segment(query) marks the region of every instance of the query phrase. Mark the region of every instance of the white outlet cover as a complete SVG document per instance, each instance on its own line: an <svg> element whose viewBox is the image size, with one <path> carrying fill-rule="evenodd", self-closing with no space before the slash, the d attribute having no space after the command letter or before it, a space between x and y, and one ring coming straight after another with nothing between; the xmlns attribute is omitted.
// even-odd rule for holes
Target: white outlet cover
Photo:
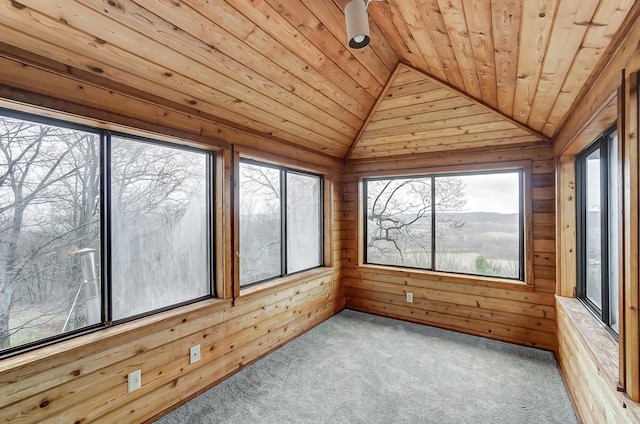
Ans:
<svg viewBox="0 0 640 424"><path fill-rule="evenodd" d="M408 292L406 294L406 301L409 303L413 303L413 294L414 293Z"/></svg>
<svg viewBox="0 0 640 424"><path fill-rule="evenodd" d="M128 392L130 393L141 388L141 370L136 370L136 371L129 373L127 383L128 381Z"/></svg>
<svg viewBox="0 0 640 424"><path fill-rule="evenodd" d="M200 345L198 344L199 345L195 345L190 348L190 363L192 364L200 360L201 358Z"/></svg>

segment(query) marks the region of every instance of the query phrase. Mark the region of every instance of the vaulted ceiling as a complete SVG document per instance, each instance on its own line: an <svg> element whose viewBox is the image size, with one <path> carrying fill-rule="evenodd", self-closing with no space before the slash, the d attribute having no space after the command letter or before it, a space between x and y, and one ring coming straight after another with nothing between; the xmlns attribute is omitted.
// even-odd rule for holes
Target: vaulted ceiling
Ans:
<svg viewBox="0 0 640 424"><path fill-rule="evenodd" d="M627 16L638 8L634 0L399 0L372 1L368 8L372 42L362 50L348 49L343 10L347 0L5 0L0 2L0 42L200 111L214 116L227 125L339 158L357 159L438 151L448 149L546 143L555 135L612 42L616 41Z"/></svg>

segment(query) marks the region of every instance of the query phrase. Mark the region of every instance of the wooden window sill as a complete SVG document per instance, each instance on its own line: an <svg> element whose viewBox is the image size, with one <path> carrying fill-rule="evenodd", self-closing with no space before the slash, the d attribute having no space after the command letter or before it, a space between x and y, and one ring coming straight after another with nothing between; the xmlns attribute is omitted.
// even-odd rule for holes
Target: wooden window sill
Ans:
<svg viewBox="0 0 640 424"><path fill-rule="evenodd" d="M460 274L447 272L416 269L370 264L360 264L358 268L369 272L382 271L386 274L390 274L405 278L414 278L418 280L430 280L478 286L511 290L533 291L533 284L528 284L522 281L503 278L475 275Z"/></svg>
<svg viewBox="0 0 640 424"><path fill-rule="evenodd" d="M573 327L584 341L588 348L591 358L615 388L619 387L619 347L618 343L614 338L577 298L573 298L556 296L558 304L570 319Z"/></svg>

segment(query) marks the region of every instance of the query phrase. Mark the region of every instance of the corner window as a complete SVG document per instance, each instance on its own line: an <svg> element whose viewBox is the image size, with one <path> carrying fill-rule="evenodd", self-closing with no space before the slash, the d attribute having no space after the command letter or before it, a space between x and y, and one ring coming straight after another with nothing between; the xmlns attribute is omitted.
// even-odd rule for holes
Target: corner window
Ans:
<svg viewBox="0 0 640 424"><path fill-rule="evenodd" d="M91 329L111 325L113 321L128 319L213 295L211 252L212 198L211 193L212 153L67 123L8 111L0 111L0 356L48 343Z"/></svg>
<svg viewBox="0 0 640 424"><path fill-rule="evenodd" d="M364 179L365 204L365 263L406 267L523 280L524 235L522 205L523 170L509 170L492 172Z"/></svg>
<svg viewBox="0 0 640 424"><path fill-rule="evenodd" d="M240 277L240 285L245 286L270 279L321 266L322 260L322 180L321 176L246 160L242 160L239 165Z"/></svg>
<svg viewBox="0 0 640 424"><path fill-rule="evenodd" d="M577 295L598 318L614 333L618 333L618 265L618 217L616 210L619 204L617 178L618 137L614 127L595 141L595 142L576 157L578 245L578 278Z"/></svg>

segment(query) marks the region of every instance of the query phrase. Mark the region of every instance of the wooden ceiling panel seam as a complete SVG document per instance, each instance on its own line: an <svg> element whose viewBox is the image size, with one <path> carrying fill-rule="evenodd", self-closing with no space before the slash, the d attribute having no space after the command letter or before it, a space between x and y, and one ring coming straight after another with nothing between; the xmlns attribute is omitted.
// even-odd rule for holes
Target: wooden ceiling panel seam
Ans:
<svg viewBox="0 0 640 424"><path fill-rule="evenodd" d="M415 0L419 8L426 11L426 22L430 37L438 48L437 52L447 77L446 81L453 86L460 88L464 88L464 82L451 39L442 14L438 0Z"/></svg>
<svg viewBox="0 0 640 424"><path fill-rule="evenodd" d="M426 30L420 27L423 23L421 19L420 10L415 0L405 0L407 1L396 2L393 6L389 5L386 7L394 7L398 9L399 14L403 19L412 36L416 43L419 52L427 65L425 71L438 76L444 80L448 79L431 38Z"/></svg>
<svg viewBox="0 0 640 424"><path fill-rule="evenodd" d="M414 134L415 133L448 128L462 128L471 125L494 122L508 122L496 116L485 112L474 115L466 115L459 117L450 117L438 119L428 122L423 121L412 125L406 125L402 128L402 132ZM390 137L398 133L398 127L385 127L380 129L374 130L368 128L365 134L360 138L363 140L377 139L381 137Z"/></svg>
<svg viewBox="0 0 640 424"><path fill-rule="evenodd" d="M466 142L481 141L491 141L495 142L520 137L528 140L534 140L536 137L527 133L520 129L512 127L499 128L505 126L498 123L497 128L492 128L487 125L478 125L474 133L451 128L440 131L428 131L412 133L408 134L404 133L389 137L385 137L382 144L380 141L372 143L361 143L358 149L367 150L377 149L375 150L388 149L390 155L394 151L419 148L423 148L427 149L434 146L455 145Z"/></svg>
<svg viewBox="0 0 640 424"><path fill-rule="evenodd" d="M484 108L488 111L498 115L504 119L525 130L544 141L549 141L549 137L534 130L528 127L524 124L505 114L478 99L471 96L457 88L449 84L423 72L418 69L414 70L421 73L436 83L452 91L462 97Z"/></svg>
<svg viewBox="0 0 640 424"><path fill-rule="evenodd" d="M473 97L478 99L482 98L478 79L478 75L474 58L474 53L470 38L462 0L438 0L442 17L445 23L447 30L462 77L464 85L464 91Z"/></svg>
<svg viewBox="0 0 640 424"><path fill-rule="evenodd" d="M560 0L545 0L541 2L525 1L522 13L523 22L521 29L517 74L516 88L514 101L513 118L523 124L527 123L536 92L541 71L540 67L544 60L549 44L549 35L554 23L556 8Z"/></svg>
<svg viewBox="0 0 640 424"><path fill-rule="evenodd" d="M479 2L475 0L463 0L463 6L467 22L468 32L475 59L477 76L482 100L493 107L497 107L497 90L495 62L495 46L494 48L492 17L491 2ZM487 24L488 21L488 27L482 26Z"/></svg>
<svg viewBox="0 0 640 424"><path fill-rule="evenodd" d="M353 117L361 122L368 112L363 106L355 102L352 96L346 93L342 89L325 78L322 74L295 55L290 54L289 50L279 44L276 40L231 6L223 2L215 7L211 7L210 3L204 3L200 0L182 0L184 4L189 6L214 25L219 26L240 40L246 43L273 61L293 74L301 81L307 81L310 86L335 104L341 112L332 114L337 117L342 116L349 119L349 123ZM220 16L219 9L224 8L229 10L224 17L232 17L230 24ZM243 27L250 26L253 28L249 32L238 30ZM234 25L236 21L241 21L244 25ZM356 131L358 126L354 125Z"/></svg>
<svg viewBox="0 0 640 424"><path fill-rule="evenodd" d="M466 109L474 109L474 106L469 104L468 100L453 96L440 100L433 101L426 104L421 108L417 109L414 105L401 107L394 109L390 109L378 110L374 117L370 120L370 125L375 122L382 121L398 120L401 122L405 122L407 118L411 119L412 116L420 116L432 112L438 112L446 110L463 108Z"/></svg>
<svg viewBox="0 0 640 424"><path fill-rule="evenodd" d="M356 148L360 140L360 138L366 129L369 122L371 118L376 111L379 104L383 101L386 96L387 92L392 85L398 73L404 69L404 65L399 62L390 77L372 108L368 117L363 123L362 127L354 139L345 156L344 157L344 161L347 161L353 152Z"/></svg>
<svg viewBox="0 0 640 424"><path fill-rule="evenodd" d="M176 26L205 45L240 63L271 81L276 81L282 88L299 97L310 104L315 106L315 110L329 122L336 120L333 128L337 128L346 123L354 134L357 130L356 120L360 121L359 117L351 113L350 109L335 102L332 97L325 94L302 79L301 76L320 82L306 71L303 75L294 73L298 66L286 67L272 60L249 43L245 43L236 37L243 34L232 34L222 22L215 23L185 2L179 7L180 13L175 13L176 6L170 7L174 3L138 0L139 5L167 22L172 18L171 24ZM257 30L255 26L244 38L248 37ZM326 111L337 109L341 112L331 114Z"/></svg>
<svg viewBox="0 0 640 424"><path fill-rule="evenodd" d="M37 98L36 106L58 110L81 117L89 116L104 122L120 124L120 120L114 116L121 116L131 127L145 130L147 126L141 123L149 122L161 125L171 122L171 129L192 133L197 129L197 135L215 140L222 140L224 144L235 143L249 136L295 148L336 160L336 153L330 154L326 151L313 150L306 145L297 144L248 127L242 127L235 123L224 122L217 117L201 113L197 110L185 111L181 104L174 108L164 99L157 103L145 96L138 98L128 91L122 95L109 83L84 80L83 75L95 81L96 76L81 70L51 68L51 66L37 63L2 52L0 56L0 63L4 71L0 76L10 79L4 82L0 77L0 86L4 83L8 89L3 91L2 97L26 104L33 104L33 99ZM122 109L117 103L106 101L99 96L92 96L94 88L104 92L159 107L164 111L155 121L148 119L153 116L144 109L136 110L126 115L121 115ZM201 126L198 130L197 122L191 121L184 125L179 125L169 114L175 112L212 124L217 131L214 135ZM80 97L74 98L70 84L77 85ZM66 85L61 92L55 79L59 79ZM15 64L15 77L11 77L11 63ZM48 79L42 80L42 72L51 73ZM25 81L24 87L16 86L15 81ZM31 69L36 70L36 75L30 78ZM33 78L37 79L42 87L37 87ZM70 94L61 97L60 92ZM31 93L35 88L38 93ZM87 101L96 98L93 102Z"/></svg>
<svg viewBox="0 0 640 424"><path fill-rule="evenodd" d="M296 55L326 77L331 80L347 93L353 92L352 96L355 101L369 110L377 96L369 92L363 87L350 75L339 67L332 61L327 59L325 54L312 43L306 41L305 37L298 36L296 28L287 21L265 1L255 2L248 2L244 0L224 0L254 23L268 21L268 25L262 28L292 53Z"/></svg>
<svg viewBox="0 0 640 424"><path fill-rule="evenodd" d="M623 22L619 25L614 38L605 46L596 49L584 45L576 55L569 73L572 77L566 81L575 87L564 85L550 110L547 121L549 125L555 127L554 137L558 134L564 126L570 115L568 111L573 109L579 104L595 81L602 72L604 68L618 49L620 42L628 32L633 24L640 18L640 2L632 2L628 0L626 4L629 8ZM610 7L610 3L602 2L593 19L603 20L598 24L590 26L585 35L585 41L590 33L601 32L603 26L611 23L607 19L607 12L601 17L599 13L605 3ZM616 12L620 8L616 7Z"/></svg>
<svg viewBox="0 0 640 424"><path fill-rule="evenodd" d="M359 159L374 158L382 159L385 158L408 157L419 155L425 155L437 152L451 152L462 151L467 152L473 149L477 151L500 150L508 146L512 148L518 146L522 148L526 147L539 146L539 141L529 135L525 136L515 137L505 140L501 143L496 142L496 140L483 141L457 142L450 144L443 144L422 146L418 148L404 149L391 152L387 150L379 151L366 151L366 155L359 153L353 155L353 160Z"/></svg>
<svg viewBox="0 0 640 424"><path fill-rule="evenodd" d="M426 108L404 107L399 109L408 109L410 113L404 113L400 116L385 119L376 115L372 119L366 131L374 131L379 129L383 129L405 127L416 124L425 124L442 119L450 120L451 119L463 118L489 112L476 105L470 103L466 100L455 96L454 98L430 103Z"/></svg>
<svg viewBox="0 0 640 424"><path fill-rule="evenodd" d="M385 63L372 47L375 46L382 46L386 44L386 39L379 37L373 45L369 44L369 48L357 50L351 49L348 46L346 27L344 23L344 12L334 3L327 1L320 2L316 1L306 2L303 4L317 19L316 27L320 30L325 30L332 34L339 45L338 54L347 58L342 58L342 61L349 61L349 55L353 58L372 74L382 88L391 74L397 62L397 58L390 64Z"/></svg>
<svg viewBox="0 0 640 424"><path fill-rule="evenodd" d="M233 84L228 83L225 88L232 88L236 95L227 102L231 105L237 104L232 109L236 107L242 107L242 103L237 103L237 98L248 100L243 103L260 109L260 113L254 115L255 122L260 122L260 119L273 115L273 128L277 128L282 122L282 113L288 108L282 109L276 104L272 103L269 97L256 93L251 95L247 92L243 92L241 89L233 87ZM334 133L334 131L323 124L312 121L305 118L298 112L294 109L289 108L285 115L288 116L290 124L289 129L291 134L297 134L302 139L307 139L326 138L329 142L331 138L328 134ZM120 24L117 31L112 27L106 30L115 34L116 32L123 38L125 33L131 38L135 38L133 33L127 30ZM64 22L52 21L58 23L61 27L61 33L67 33L72 26L68 19L60 18L57 20L64 19ZM145 61L140 63L140 69L144 69L156 64L148 57L145 59L139 58ZM116 47L111 43L107 42L103 44L94 43L98 46L104 47L108 45L112 53L115 49L121 52L126 52L125 55L130 53ZM81 31L93 40L97 37L101 39L110 38L103 34L98 35L86 33L81 27L77 29ZM61 10L63 6L59 5L47 10L49 18L56 15L55 10ZM82 21L81 19L84 15L79 14L81 9L75 9L74 22ZM161 65L157 65L162 69L158 69L157 75L167 75L166 68ZM91 25L91 20L85 16L84 19L89 19L84 26L100 27L96 25ZM203 76L192 72L192 76L198 78L194 81L202 80ZM206 86L204 81L200 81L201 85L197 91L201 91L202 88ZM79 38L77 32L71 39L75 41ZM178 78L178 74L170 72L173 78ZM316 131L306 127L320 127ZM246 122L247 126L252 126L256 123ZM280 115L275 115L272 113L280 111ZM296 119L302 126L295 123ZM91 16L91 12L86 12ZM29 4L28 0L24 2ZM78 7L84 7L79 4ZM147 52L149 56L152 54ZM35 9L31 8L32 12ZM86 10L92 10L87 8ZM208 100L202 100L205 102ZM137 54L135 57L138 58ZM262 107L259 106L261 103ZM128 41L133 42L133 40Z"/></svg>
<svg viewBox="0 0 640 424"><path fill-rule="evenodd" d="M389 41L392 46L395 46L396 52L400 60L410 62L427 70L431 70L430 66L421 53L418 45L407 25L403 19L397 19L400 14L396 7L390 4L388 9L384 10L380 7L373 7L369 10L369 14L376 24L384 33L391 34L399 34L399 37L392 37Z"/></svg>
<svg viewBox="0 0 640 424"><path fill-rule="evenodd" d="M517 77L518 48L520 33L522 4L521 0L504 0L500 3L496 0L492 0L492 24L494 35L494 40L496 75L497 101L496 108L508 116L513 116L513 108L515 96Z"/></svg>
<svg viewBox="0 0 640 424"><path fill-rule="evenodd" d="M342 130L345 137L352 137L355 132L355 128L344 128L337 120L328 124L316 118L316 114L323 115L322 111L311 102L300 97L283 86L266 79L261 80L254 71L240 62L225 60L229 57L214 47L206 44L182 29L164 20L163 17L128 0L120 0L119 6L127 10L127 13L122 13L117 22L110 17L114 14L107 11L99 0L86 0L82 3L89 7L95 12L109 18L114 25L121 24L118 32L123 32L122 25L128 24L126 28L135 31L143 37L154 39L159 42L165 47L184 57L181 47L190 46L184 50L190 52L190 67L202 66L203 71L209 68L218 73L257 93L265 92L263 100L266 105L270 103L267 99L273 100L284 108L281 112L288 120L317 133L328 135ZM305 106L311 108L313 112L307 115L298 114L298 110L304 110ZM255 95L247 96L246 90L241 88L241 94L245 94L245 101L250 104L246 97L258 97ZM181 7L179 13L173 14L177 18L187 8ZM200 56L204 54L211 54L211 57ZM215 57L222 53L225 57ZM136 19L128 18L135 15ZM325 120L331 120L325 115ZM217 68L210 68L211 64ZM199 82L206 84L205 80ZM147 30L148 25L151 29ZM145 58L150 61L149 57Z"/></svg>
<svg viewBox="0 0 640 424"><path fill-rule="evenodd" d="M289 22L303 36L311 43L317 47L319 51L326 52L326 59L334 62L337 67L342 69L373 96L377 97L388 77L386 67L381 63L375 63L376 70L365 66L359 60L355 60L349 49L344 47L344 42L338 39L316 16L309 7L301 2L290 2L286 6L279 0L262 0L269 4L280 16ZM376 58L378 56L367 56Z"/></svg>
<svg viewBox="0 0 640 424"><path fill-rule="evenodd" d="M547 122L551 109L548 105L554 103L561 89L565 84L570 76L569 72L576 56L567 55L567 51L578 51L581 47L589 25L596 12L600 0L583 0L578 3L564 2L559 2L554 25L549 38L549 45L542 68L538 86L537 94L532 105L528 120L528 126L541 131Z"/></svg>

